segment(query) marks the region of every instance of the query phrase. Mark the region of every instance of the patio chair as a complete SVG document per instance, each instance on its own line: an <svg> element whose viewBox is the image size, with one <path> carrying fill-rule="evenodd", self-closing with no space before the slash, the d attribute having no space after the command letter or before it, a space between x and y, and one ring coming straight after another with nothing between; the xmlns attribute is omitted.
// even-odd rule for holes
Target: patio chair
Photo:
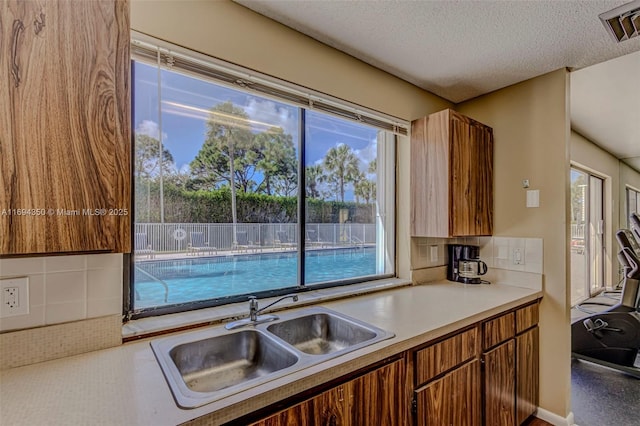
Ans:
<svg viewBox="0 0 640 426"><path fill-rule="evenodd" d="M203 232L190 232L190 243L187 249L187 255L191 254L196 255L202 252L203 254L207 251L210 255L214 250L217 255L217 247L210 247L208 242L205 239Z"/></svg>
<svg viewBox="0 0 640 426"><path fill-rule="evenodd" d="M245 231L238 231L236 234L236 241L234 247L238 252L244 251L248 251L249 244L248 239L247 232Z"/></svg>
<svg viewBox="0 0 640 426"><path fill-rule="evenodd" d="M247 231L238 231L236 234L236 240L235 249L240 252L244 250L246 253L250 249L256 252L262 248L259 244L254 244L254 242L248 240Z"/></svg>
<svg viewBox="0 0 640 426"><path fill-rule="evenodd" d="M324 248L331 244L327 241L324 241L320 240L317 231L314 229L309 229L307 230L306 231L306 243L311 246L318 246Z"/></svg>
<svg viewBox="0 0 640 426"><path fill-rule="evenodd" d="M152 248L151 244L148 244L147 239L147 233L135 233L134 250L135 255L146 255L150 259L155 258L155 252Z"/></svg>
<svg viewBox="0 0 640 426"><path fill-rule="evenodd" d="M277 245L282 248L286 249L287 248L295 249L298 245L294 242L289 240L289 239L288 235L286 231L277 231L276 234L278 238L277 239Z"/></svg>

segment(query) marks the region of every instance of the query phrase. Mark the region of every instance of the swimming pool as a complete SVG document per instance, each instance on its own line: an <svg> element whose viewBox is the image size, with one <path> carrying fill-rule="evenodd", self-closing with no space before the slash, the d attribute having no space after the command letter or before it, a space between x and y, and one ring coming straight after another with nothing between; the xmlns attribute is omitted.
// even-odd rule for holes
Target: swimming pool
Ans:
<svg viewBox="0 0 640 426"><path fill-rule="evenodd" d="M134 285L135 291L134 308L139 309L253 293L263 291L296 286L297 282L297 251L288 253L267 253L170 260L161 260L137 262L134 271ZM333 249L306 251L305 256L305 284L310 284L372 275L376 275L376 252L374 247ZM151 277L157 278L166 283L167 289L161 284Z"/></svg>

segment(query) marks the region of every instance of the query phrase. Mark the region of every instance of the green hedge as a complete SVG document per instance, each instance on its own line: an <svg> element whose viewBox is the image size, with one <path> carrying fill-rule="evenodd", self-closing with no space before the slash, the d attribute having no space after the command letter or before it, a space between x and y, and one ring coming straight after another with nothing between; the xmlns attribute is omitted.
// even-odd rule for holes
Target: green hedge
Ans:
<svg viewBox="0 0 640 426"><path fill-rule="evenodd" d="M211 191L192 191L181 188L170 182L164 184L164 221L170 223L232 223L231 202L231 193L228 188ZM237 219L239 223L297 223L297 197L270 196L262 194L238 192L236 200L237 204ZM349 211L348 220L354 223L374 223L375 205L350 202L326 201L308 198L306 206L307 223L338 223L340 210L345 209ZM135 220L139 223L160 223L160 191L158 183L137 180L135 187Z"/></svg>

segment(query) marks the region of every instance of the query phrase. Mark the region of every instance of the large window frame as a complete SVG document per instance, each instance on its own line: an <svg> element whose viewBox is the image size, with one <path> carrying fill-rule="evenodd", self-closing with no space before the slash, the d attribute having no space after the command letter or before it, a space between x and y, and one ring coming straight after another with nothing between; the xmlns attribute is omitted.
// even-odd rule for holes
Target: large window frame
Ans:
<svg viewBox="0 0 640 426"><path fill-rule="evenodd" d="M385 131L384 139L393 138L394 142L386 144L383 160L379 167L387 178L384 182L384 200L378 203L377 224L385 227L384 241L376 241L386 247L385 253L377 261L391 268L389 274L355 278L308 285L304 282L305 258L306 185L298 184L297 252L298 262L298 284L294 287L288 287L251 293L259 298L277 296L294 292L359 283L372 279L389 278L397 275L395 237L396 220L395 203L396 196L395 177L397 142L396 135L407 136L410 123L303 87L285 82L166 43L134 33L132 48L132 60L149 63L157 62L159 66L169 67L186 74L209 79L216 84L223 85L269 98L298 107L300 112L298 182L305 182L305 117L307 111L316 111L367 125ZM126 318L131 319L217 306L246 300L247 294L142 309L134 309L133 296L135 292L133 274L135 263L135 254L125 256L125 278L123 310ZM135 234L134 229L135 224L132 220L132 238ZM132 207L135 195L132 190Z"/></svg>

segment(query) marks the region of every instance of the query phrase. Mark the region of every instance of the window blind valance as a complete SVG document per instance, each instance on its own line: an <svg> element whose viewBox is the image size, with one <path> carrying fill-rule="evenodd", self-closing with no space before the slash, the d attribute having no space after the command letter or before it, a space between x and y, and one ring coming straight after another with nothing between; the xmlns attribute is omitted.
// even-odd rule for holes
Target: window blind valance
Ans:
<svg viewBox="0 0 640 426"><path fill-rule="evenodd" d="M201 78L207 78L234 88L242 88L249 91L297 106L330 114L342 118L368 125L400 135L407 135L410 123L401 119L337 99L313 90L292 84L278 81L274 78L195 52L140 34L132 33L131 55L133 59L151 64L159 64L167 68L180 70Z"/></svg>

